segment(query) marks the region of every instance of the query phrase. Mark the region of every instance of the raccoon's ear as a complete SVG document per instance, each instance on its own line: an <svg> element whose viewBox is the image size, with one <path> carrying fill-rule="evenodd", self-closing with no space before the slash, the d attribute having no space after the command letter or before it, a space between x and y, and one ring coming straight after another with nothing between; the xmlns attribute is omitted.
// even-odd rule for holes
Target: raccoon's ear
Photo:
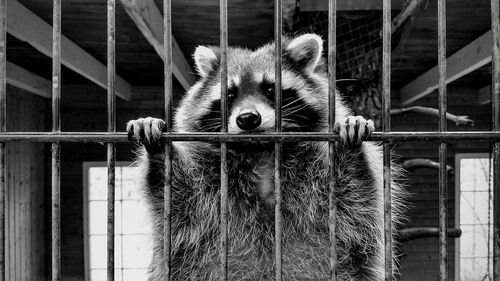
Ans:
<svg viewBox="0 0 500 281"><path fill-rule="evenodd" d="M205 77L212 71L217 68L219 62L217 61L219 60L215 49L205 46L198 46L195 51L193 56L194 58L196 69L198 73L201 77Z"/></svg>
<svg viewBox="0 0 500 281"><path fill-rule="evenodd" d="M319 36L315 34L304 34L292 40L285 48L286 54L293 64L300 68L304 68L308 71L314 71L314 70L320 61L322 54L323 45L323 40Z"/></svg>

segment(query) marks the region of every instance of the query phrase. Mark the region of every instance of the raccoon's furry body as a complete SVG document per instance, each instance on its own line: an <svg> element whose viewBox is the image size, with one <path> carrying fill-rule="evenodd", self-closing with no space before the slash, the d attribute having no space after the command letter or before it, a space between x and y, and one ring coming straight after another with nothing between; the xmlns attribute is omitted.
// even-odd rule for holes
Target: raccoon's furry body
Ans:
<svg viewBox="0 0 500 281"><path fill-rule="evenodd" d="M384 255L382 160L380 146L371 142L358 143L366 133L364 119L348 117L350 112L337 97L336 111L341 140L335 151L336 166L335 181L337 205L338 280L384 280ZM218 145L200 142L175 142L173 146L172 223L172 280L218 280L220 276L220 150ZM283 143L282 187L283 241L282 248L283 280L325 280L329 277L328 176L328 144L324 142ZM266 143L228 144L229 203L228 236L228 280L272 280L274 276L274 247L273 146ZM308 34L284 42L283 91L283 126L285 131L325 131L327 127L327 82L321 59L321 40L315 35ZM262 116L260 126L252 132L268 132L274 129L273 99L261 85L272 83L274 78L273 45L269 44L255 51L237 48L230 49L228 65L230 92L229 133L241 133L240 124L234 119L250 108ZM144 142L144 148L139 150L137 162L143 173L144 186L154 222L154 256L151 268L150 281L164 280L163 231L164 150L157 140L163 124L157 119L147 118L129 122L128 131ZM219 112L216 107L220 96L220 78L218 74L218 56L216 48L199 47L195 55L200 81L192 87L176 112L174 132L220 131ZM397 183L392 183L392 217L396 228L401 217L403 191ZM397 171L393 170L393 177L397 177ZM287 94L294 97L287 101Z"/></svg>

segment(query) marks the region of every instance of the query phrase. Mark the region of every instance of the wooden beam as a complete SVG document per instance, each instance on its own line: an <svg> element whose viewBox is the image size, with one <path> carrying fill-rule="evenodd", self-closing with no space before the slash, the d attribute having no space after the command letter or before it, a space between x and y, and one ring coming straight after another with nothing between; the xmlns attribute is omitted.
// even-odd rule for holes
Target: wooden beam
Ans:
<svg viewBox="0 0 500 281"><path fill-rule="evenodd" d="M163 17L153 0L121 0L121 2L126 11L136 24L139 29L147 40L154 48L160 57L164 60L163 51ZM195 78L192 70L188 62L174 37L172 37L173 74L183 87L187 90L195 83Z"/></svg>
<svg viewBox="0 0 500 281"><path fill-rule="evenodd" d="M382 10L382 0L337 0L337 10L340 11L370 10ZM300 11L303 12L324 11L328 11L328 0L301 0L300 3ZM392 0L391 7L394 10L401 10L404 6L407 0Z"/></svg>
<svg viewBox="0 0 500 281"><path fill-rule="evenodd" d="M50 80L46 79L35 74L25 69L10 62L7 62L6 67L7 83L14 86L41 96L45 98L51 98L51 84Z"/></svg>
<svg viewBox="0 0 500 281"><path fill-rule="evenodd" d="M490 30L461 49L449 57L447 59L447 77L446 82L450 83L483 66L491 62L492 56L491 45L492 47L492 32ZM407 84L400 90L401 96L401 105L407 105L433 92L438 86L438 67L437 65Z"/></svg>
<svg viewBox="0 0 500 281"><path fill-rule="evenodd" d="M394 19L392 20L391 25L391 30L392 34L393 34L405 23L407 19L415 15L415 14L418 10L419 6L425 1L423 0L409 0L408 3Z"/></svg>
<svg viewBox="0 0 500 281"><path fill-rule="evenodd" d="M7 32L17 38L28 43L42 53L50 57L52 56L52 26L36 15L16 0L7 0L7 7L8 14L7 19ZM107 70L105 65L100 62L72 41L63 35L61 39L62 57L62 64L90 80L103 88L107 88ZM119 76L116 76L116 95L126 100L131 100L131 85Z"/></svg>
<svg viewBox="0 0 500 281"><path fill-rule="evenodd" d="M480 105L484 105L490 103L491 101L491 85L488 85L478 90L478 102Z"/></svg>

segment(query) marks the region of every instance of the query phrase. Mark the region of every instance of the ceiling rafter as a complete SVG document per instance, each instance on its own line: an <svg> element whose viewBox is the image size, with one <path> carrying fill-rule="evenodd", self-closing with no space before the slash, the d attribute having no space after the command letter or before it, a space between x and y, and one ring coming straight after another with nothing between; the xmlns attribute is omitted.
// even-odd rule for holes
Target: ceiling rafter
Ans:
<svg viewBox="0 0 500 281"><path fill-rule="evenodd" d="M7 0L7 7L8 14L7 19L7 32L17 38L28 43L46 56L52 57L52 26L46 22L16 0ZM107 89L107 70L106 66L65 36L61 35L61 56L62 64L100 86ZM116 95L126 100L131 100L131 85L117 74L116 79Z"/></svg>
<svg viewBox="0 0 500 281"><path fill-rule="evenodd" d="M163 17L153 0L120 0L123 6L128 14L149 43L152 45L159 56L164 60L163 31ZM187 91L194 83L196 79L190 66L175 38L172 35L172 71L174 76Z"/></svg>

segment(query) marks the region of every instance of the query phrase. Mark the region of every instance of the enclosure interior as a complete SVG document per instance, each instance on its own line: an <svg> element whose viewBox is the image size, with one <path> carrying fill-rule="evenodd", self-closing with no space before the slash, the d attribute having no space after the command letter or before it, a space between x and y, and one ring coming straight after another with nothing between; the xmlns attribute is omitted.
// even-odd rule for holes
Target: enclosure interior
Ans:
<svg viewBox="0 0 500 281"><path fill-rule="evenodd" d="M51 272L50 213L51 184L50 143L6 142L6 221L5 226L6 280L49 280ZM448 0L447 5L447 58L459 53L448 64L448 72L460 73L457 79L448 84L448 112L460 118L448 121L448 131L488 131L492 130L491 87L491 23L490 0ZM40 49L44 39L36 33L43 29L38 21L52 25L52 1L22 0L8 0L7 57L7 131L24 132L49 132L52 127L51 110L52 58ZM96 60L90 61L75 56L72 63L63 62L61 86L61 130L71 132L107 132L107 90L93 81L93 68L106 67L107 6L105 0L62 0L62 34L76 46L63 45L62 54L78 47ZM337 39L337 84L356 113L376 121L377 131L381 131L382 6L371 0L359 1L352 5L344 5L338 0ZM420 3L392 34L391 87L391 109L398 109L416 106L438 109L437 76L428 74L437 64L437 1L415 1ZM467 243L476 243L479 253L490 244L492 206L485 195L491 193L491 174L488 168L473 166L482 173L483 188L472 197L461 197L461 182L481 181L475 173L465 173L471 166L459 167L463 159L491 159L490 143L483 141L449 141L446 161L450 168L448 175L448 225L451 230L462 229L461 237L450 236L448 244L449 280L454 280L462 267L488 274L483 262L466 264L458 246L464 248ZM61 264L63 280L90 280L92 264L89 260L90 251L89 168L106 166L106 145L101 143L63 143L61 149ZM130 85L130 91L117 92L116 109L117 131L124 131L127 120L149 116L164 118L163 62L158 52L124 8L120 0L116 2L116 73L121 85ZM196 78L193 69L192 53L197 45L219 45L219 0L172 0L172 32L181 53L175 53L173 64L181 70L173 79L174 108ZM228 1L228 44L254 48L273 40L273 0ZM438 170L433 164L409 168L407 188L410 193L405 230L438 228ZM402 242L398 251L401 267L397 277L401 280L435 280L439 272L437 232L426 237L413 238ZM328 22L328 1L285 0L283 9L284 31L291 34L315 32L327 40ZM438 115L411 110L400 113L395 110L391 116L391 131L403 132L438 131ZM396 163L411 165L411 160L438 161L439 142L414 142L392 143ZM461 223L459 198L478 200L469 207L485 208L486 222L483 215ZM135 143L120 143L116 145L117 167L128 166L133 160ZM393 1L392 19L396 19L404 9L404 1ZM146 0L153 6L162 14L162 0ZM131 265L138 275L145 269L138 265ZM127 269L125 255L122 261L122 271ZM478 232L474 224L488 229ZM430 91L426 91L425 85L436 86ZM143 254L141 246L137 246L136 253ZM19 20L14 15L30 15ZM133 177L124 177L122 181L133 181ZM464 183L462 191L471 191ZM488 237L475 237L486 233Z"/></svg>

